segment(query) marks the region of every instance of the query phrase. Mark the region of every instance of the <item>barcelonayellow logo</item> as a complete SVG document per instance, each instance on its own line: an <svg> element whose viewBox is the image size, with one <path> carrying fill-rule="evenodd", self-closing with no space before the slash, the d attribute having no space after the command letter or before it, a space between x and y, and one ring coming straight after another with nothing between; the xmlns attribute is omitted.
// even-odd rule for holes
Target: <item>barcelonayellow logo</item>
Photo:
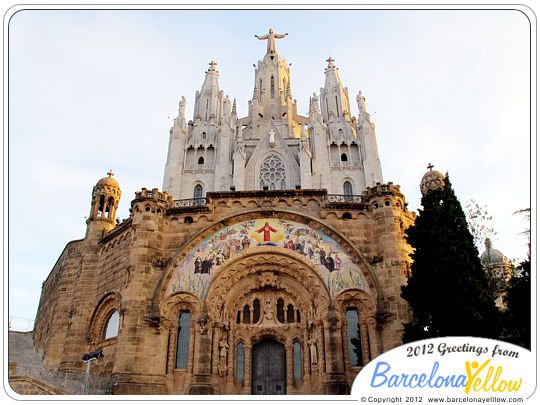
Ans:
<svg viewBox="0 0 540 405"><path fill-rule="evenodd" d="M523 397L534 390L535 372L534 361L531 352L520 347L503 342L488 339L467 337L449 337L425 340L401 346L382 354L374 359L363 368L354 383L352 393L358 392L364 395L368 392L374 395L380 394L389 395L393 392L404 394L435 393L477 395L498 394L502 395L517 394Z"/></svg>

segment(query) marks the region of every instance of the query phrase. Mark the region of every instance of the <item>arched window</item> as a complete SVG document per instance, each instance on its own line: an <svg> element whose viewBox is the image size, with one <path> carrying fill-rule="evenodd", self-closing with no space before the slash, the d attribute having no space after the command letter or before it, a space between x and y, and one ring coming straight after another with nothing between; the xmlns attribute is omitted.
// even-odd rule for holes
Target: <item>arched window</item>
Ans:
<svg viewBox="0 0 540 405"><path fill-rule="evenodd" d="M244 344L241 342L237 344L236 355L236 381L241 382L245 381L244 380L244 362L245 357Z"/></svg>
<svg viewBox="0 0 540 405"><path fill-rule="evenodd" d="M352 308L346 311L347 329L347 338L348 346L349 362L350 366L363 366L362 357L362 346L358 312Z"/></svg>
<svg viewBox="0 0 540 405"><path fill-rule="evenodd" d="M206 138L206 132L202 132L202 139L205 140Z"/></svg>
<svg viewBox="0 0 540 405"><path fill-rule="evenodd" d="M245 324L249 324L250 322L250 309L248 305L245 305L243 309L243 323Z"/></svg>
<svg viewBox="0 0 540 405"><path fill-rule="evenodd" d="M298 381L302 380L302 363L301 344L297 341L295 341L293 345L293 362L294 380Z"/></svg>
<svg viewBox="0 0 540 405"><path fill-rule="evenodd" d="M106 326L104 332L104 339L107 339L118 336L119 325L120 317L118 311L114 311L109 317L107 321Z"/></svg>
<svg viewBox="0 0 540 405"><path fill-rule="evenodd" d="M262 79L260 79L259 88L259 96L262 102L263 88L263 83Z"/></svg>
<svg viewBox="0 0 540 405"><path fill-rule="evenodd" d="M177 340L176 363L176 369L186 369L187 367L189 351L190 336L190 332L191 314L188 312L181 312L179 319L178 335Z"/></svg>
<svg viewBox="0 0 540 405"><path fill-rule="evenodd" d="M99 203L97 216L99 217L104 216L105 204L105 199L104 195L101 195L100 198Z"/></svg>
<svg viewBox="0 0 540 405"><path fill-rule="evenodd" d="M279 322L284 323L284 303L283 299L279 298L277 301L277 318Z"/></svg>
<svg viewBox="0 0 540 405"><path fill-rule="evenodd" d="M341 156L341 161L343 162L347 162L348 160L347 154L346 153L342 153Z"/></svg>
<svg viewBox="0 0 540 405"><path fill-rule="evenodd" d="M107 209L108 214L107 218L112 219L112 215L114 207L114 201L113 197L110 197L108 200L107 206L106 211Z"/></svg>
<svg viewBox="0 0 540 405"><path fill-rule="evenodd" d="M198 165L200 166L204 165L204 157L200 156L202 157L199 157L198 161Z"/></svg>
<svg viewBox="0 0 540 405"><path fill-rule="evenodd" d="M292 304L289 304L287 307L287 323L293 323L294 321L294 309Z"/></svg>
<svg viewBox="0 0 540 405"><path fill-rule="evenodd" d="M271 94L271 98L274 98L275 90L274 82L274 78L272 75L270 81Z"/></svg>
<svg viewBox="0 0 540 405"><path fill-rule="evenodd" d="M343 190L345 195L350 196L354 195L353 194L352 184L348 181L345 181L343 185Z"/></svg>
<svg viewBox="0 0 540 405"><path fill-rule="evenodd" d="M260 315L260 303L259 299L255 299L253 303L253 316L252 323L256 323L259 321Z"/></svg>
<svg viewBox="0 0 540 405"><path fill-rule="evenodd" d="M338 134L341 139L343 136L343 131L341 128L338 130Z"/></svg>
<svg viewBox="0 0 540 405"><path fill-rule="evenodd" d="M195 199L199 199L202 198L203 190L202 186L199 184L197 184L194 189L194 197Z"/></svg>

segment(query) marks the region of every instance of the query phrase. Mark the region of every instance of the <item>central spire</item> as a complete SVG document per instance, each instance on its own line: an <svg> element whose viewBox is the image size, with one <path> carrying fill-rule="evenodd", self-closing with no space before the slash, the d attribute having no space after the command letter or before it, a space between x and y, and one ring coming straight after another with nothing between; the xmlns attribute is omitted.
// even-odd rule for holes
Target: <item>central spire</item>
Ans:
<svg viewBox="0 0 540 405"><path fill-rule="evenodd" d="M256 39L263 40L267 39L268 40L267 45L267 54L274 54L276 53L275 44L275 39L279 39L283 38L288 35L288 33L282 34L276 34L274 33L272 28L270 28L268 34L266 35L261 36L255 35Z"/></svg>

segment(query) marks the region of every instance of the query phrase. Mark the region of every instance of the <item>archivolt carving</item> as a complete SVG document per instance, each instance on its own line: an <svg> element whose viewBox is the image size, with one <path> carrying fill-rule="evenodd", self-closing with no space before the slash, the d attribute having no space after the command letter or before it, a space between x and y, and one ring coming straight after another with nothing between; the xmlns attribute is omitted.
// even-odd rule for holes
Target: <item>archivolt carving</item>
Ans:
<svg viewBox="0 0 540 405"><path fill-rule="evenodd" d="M355 289L350 290L345 290L336 297L335 302L336 308L340 314L344 314L349 307L353 307L359 309L359 314L361 318L366 318L374 316L376 312L376 304L373 298L363 291Z"/></svg>
<svg viewBox="0 0 540 405"><path fill-rule="evenodd" d="M320 308L328 307L331 301L328 291L319 276L306 265L288 256L284 256L278 250L269 254L257 253L234 260L224 268L211 284L205 302L210 316L216 320L221 320L224 314L225 302L229 303L226 308L236 308L241 299L255 289L268 286L281 290L298 299L299 304L308 316L312 307L316 312Z"/></svg>
<svg viewBox="0 0 540 405"><path fill-rule="evenodd" d="M202 302L194 295L187 292L182 292L169 296L160 306L160 311L161 317L170 321L173 325L177 325L179 313L186 310L191 313L193 319L196 319L202 311Z"/></svg>

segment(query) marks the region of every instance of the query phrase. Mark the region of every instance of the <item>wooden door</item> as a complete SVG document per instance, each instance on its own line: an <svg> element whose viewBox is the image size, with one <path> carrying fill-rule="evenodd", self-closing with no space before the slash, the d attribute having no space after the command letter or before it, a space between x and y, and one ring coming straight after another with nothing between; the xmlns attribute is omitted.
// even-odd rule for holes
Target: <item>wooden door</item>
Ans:
<svg viewBox="0 0 540 405"><path fill-rule="evenodd" d="M275 395L286 394L286 357L284 345L272 339L266 339L253 346L252 357L252 394L257 395Z"/></svg>

